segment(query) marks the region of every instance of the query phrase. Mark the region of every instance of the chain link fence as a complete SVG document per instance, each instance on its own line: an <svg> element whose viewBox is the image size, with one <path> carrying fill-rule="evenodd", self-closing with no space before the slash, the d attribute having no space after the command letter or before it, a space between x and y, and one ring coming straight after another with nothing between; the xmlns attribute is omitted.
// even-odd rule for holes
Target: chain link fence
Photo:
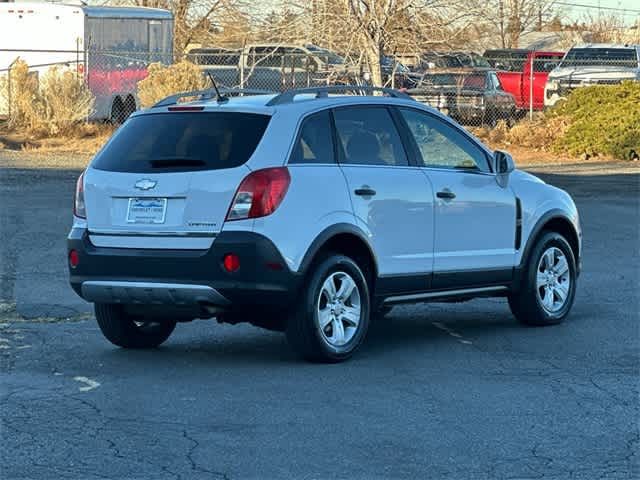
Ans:
<svg viewBox="0 0 640 480"><path fill-rule="evenodd" d="M222 89L244 89L277 92L288 89L330 85L371 85L371 76L360 59L346 59L325 50L297 53L293 47L265 46L248 50L196 49L182 55L172 55L135 51L0 50L0 116L11 119L19 103L18 95L25 94L25 78L38 89L42 90L43 80L53 70L59 75L66 75L67 82L77 82L83 88L67 88L70 92L89 94L92 99L90 108L82 113L89 120L105 120L120 124L134 111L146 105L140 99L154 98L144 81L153 69L152 64L164 65L187 64L190 68L159 69L163 95L211 87L210 78ZM638 63L622 58L580 58L564 60L562 52L533 52L504 50L488 52L485 56L465 54L424 55L409 67L387 56L381 64L383 86L405 90L418 101L429 105L466 126L496 127L501 121L510 125L554 105L569 95L572 90L587 85L620 83L622 71L631 70L638 76ZM60 99L72 106L75 98ZM23 77L19 77L17 67L20 63ZM33 91L26 91L27 95L38 95Z"/></svg>

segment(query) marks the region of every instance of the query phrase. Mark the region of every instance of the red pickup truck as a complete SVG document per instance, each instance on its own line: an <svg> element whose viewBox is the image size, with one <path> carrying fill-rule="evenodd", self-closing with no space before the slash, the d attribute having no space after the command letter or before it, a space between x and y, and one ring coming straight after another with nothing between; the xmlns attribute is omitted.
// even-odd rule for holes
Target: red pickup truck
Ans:
<svg viewBox="0 0 640 480"><path fill-rule="evenodd" d="M550 71L557 66L564 56L564 52L526 50L522 49L502 49L498 50L486 50L483 55L496 70L503 89L515 97L516 108L520 110L529 110L531 99L533 110L542 110L544 106L544 89Z"/></svg>

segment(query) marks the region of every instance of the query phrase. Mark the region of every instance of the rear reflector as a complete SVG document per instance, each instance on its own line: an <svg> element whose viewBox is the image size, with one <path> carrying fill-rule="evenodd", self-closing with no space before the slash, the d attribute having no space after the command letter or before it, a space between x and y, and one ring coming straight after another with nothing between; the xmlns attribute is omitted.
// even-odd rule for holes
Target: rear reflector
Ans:
<svg viewBox="0 0 640 480"><path fill-rule="evenodd" d="M232 273L236 271L240 268L240 262L239 257L233 253L229 253L224 256L223 261L223 265L226 271Z"/></svg>
<svg viewBox="0 0 640 480"><path fill-rule="evenodd" d="M76 268L78 266L79 262L79 255L77 251L72 249L69 253L69 263L72 268Z"/></svg>

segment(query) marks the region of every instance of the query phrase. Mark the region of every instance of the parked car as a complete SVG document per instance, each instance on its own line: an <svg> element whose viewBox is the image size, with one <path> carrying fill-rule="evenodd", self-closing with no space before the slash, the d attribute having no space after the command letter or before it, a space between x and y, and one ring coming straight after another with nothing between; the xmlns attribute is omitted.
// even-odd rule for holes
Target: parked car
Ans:
<svg viewBox="0 0 640 480"><path fill-rule="evenodd" d="M558 66L549 73L545 88L544 107L551 107L561 100L566 98L573 89L585 86L597 84L605 85L618 84L625 80L640 81L640 45L598 44L589 44L571 48Z"/></svg>
<svg viewBox="0 0 640 480"><path fill-rule="evenodd" d="M443 52L432 51L421 54L420 60L412 69L414 72L423 73L428 70L441 69L474 68L490 68L491 66L484 57L474 52L453 51Z"/></svg>
<svg viewBox="0 0 640 480"><path fill-rule="evenodd" d="M392 56L387 55L382 57L381 62L381 68L384 85L394 88L409 88L414 85L410 78L411 70Z"/></svg>
<svg viewBox="0 0 640 480"><path fill-rule="evenodd" d="M319 87L268 95L214 98L179 105L175 96L131 117L95 157L77 181L72 228L68 238L68 258L71 286L83 299L94 303L97 323L108 341L125 348L153 348L168 339L178 322L214 317L223 322L245 322L285 333L292 347L308 360L333 362L347 359L362 345L372 318L401 303L462 300L480 296L507 297L515 318L528 325L547 325L562 322L572 307L580 268L581 233L577 209L569 194L515 168L512 158L504 152L494 152L446 116L396 90L382 89L384 95L339 95L341 87Z"/></svg>
<svg viewBox="0 0 640 480"><path fill-rule="evenodd" d="M407 90L418 101L429 105L462 123L495 126L499 119L510 121L514 118L516 106L514 96L504 91L496 72L492 70L455 70L453 71L442 71L424 74L414 88Z"/></svg>
<svg viewBox="0 0 640 480"><path fill-rule="evenodd" d="M303 46L276 44L262 44L258 45L247 45L244 49L230 50L215 48L204 48L191 50L186 58L201 66L202 70L213 75L218 83L227 87L241 86L245 88L275 90L290 87L299 87L340 83L352 83L361 76L359 70L346 62L344 58L331 51L312 45Z"/></svg>
<svg viewBox="0 0 640 480"><path fill-rule="evenodd" d="M544 91L549 72L557 66L564 55L562 52L525 50L520 49L487 50L483 55L492 65L497 70L497 74L504 90L514 96L517 110L528 110L530 109L541 110L544 106Z"/></svg>

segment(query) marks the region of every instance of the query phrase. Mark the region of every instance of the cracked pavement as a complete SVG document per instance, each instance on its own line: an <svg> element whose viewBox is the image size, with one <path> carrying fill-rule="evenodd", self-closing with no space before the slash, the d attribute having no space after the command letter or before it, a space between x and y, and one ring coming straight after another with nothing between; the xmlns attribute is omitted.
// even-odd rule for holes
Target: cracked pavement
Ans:
<svg viewBox="0 0 640 480"><path fill-rule="evenodd" d="M540 479L640 479L639 439L640 319L640 170L635 166L540 168L542 178L571 192L580 208L585 236L584 268L573 313L562 326L525 329L513 320L504 301L495 298L468 302L397 307L386 320L374 324L360 355L344 365L312 365L300 362L290 353L283 336L246 325L228 326L205 320L179 326L165 345L154 351L126 351L114 348L102 338L86 304L66 286L65 243L76 171L0 169L0 478L7 479L325 479L329 478Z"/></svg>

